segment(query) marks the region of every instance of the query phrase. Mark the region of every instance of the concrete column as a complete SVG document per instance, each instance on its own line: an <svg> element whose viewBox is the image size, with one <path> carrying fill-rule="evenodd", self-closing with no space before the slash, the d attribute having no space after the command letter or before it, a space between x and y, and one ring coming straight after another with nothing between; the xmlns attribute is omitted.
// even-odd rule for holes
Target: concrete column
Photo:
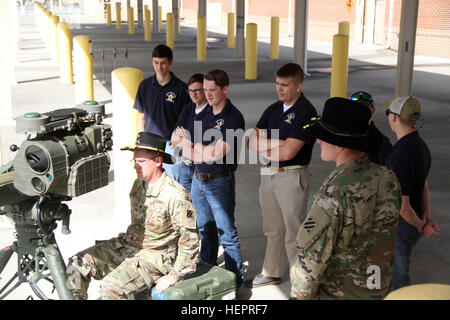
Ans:
<svg viewBox="0 0 450 320"><path fill-rule="evenodd" d="M407 1L403 0L402 3L400 27L400 32L398 48L397 70L396 74L395 97L411 95L412 87L412 81L414 62L415 45L417 22L419 0L409 0Z"/></svg>
<svg viewBox="0 0 450 320"><path fill-rule="evenodd" d="M174 22L174 39L177 39L178 37L179 19L179 15L178 0L172 0L172 10Z"/></svg>
<svg viewBox="0 0 450 320"><path fill-rule="evenodd" d="M207 0L198 0L198 17L207 17Z"/></svg>
<svg viewBox="0 0 450 320"><path fill-rule="evenodd" d="M153 33L157 33L160 31L159 26L160 22L159 21L159 4L158 0L153 0L152 3L152 10L151 10L153 13L153 27L152 29Z"/></svg>
<svg viewBox="0 0 450 320"><path fill-rule="evenodd" d="M141 0L137 0L137 8L138 28L142 28L143 26L143 14L144 16L143 7L143 1Z"/></svg>
<svg viewBox="0 0 450 320"><path fill-rule="evenodd" d="M307 26L308 4L308 0L295 0L295 9L294 32L294 54L293 61L301 66L305 74L307 74Z"/></svg>
<svg viewBox="0 0 450 320"><path fill-rule="evenodd" d="M236 29L235 52L235 57L238 58L244 58L245 54L245 40L244 36L245 24L245 1L243 0L236 0Z"/></svg>

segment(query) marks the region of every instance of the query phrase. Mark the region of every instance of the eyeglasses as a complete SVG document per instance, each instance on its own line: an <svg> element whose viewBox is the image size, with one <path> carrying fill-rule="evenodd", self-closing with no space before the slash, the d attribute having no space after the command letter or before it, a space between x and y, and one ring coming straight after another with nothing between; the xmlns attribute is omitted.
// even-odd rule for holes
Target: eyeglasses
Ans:
<svg viewBox="0 0 450 320"><path fill-rule="evenodd" d="M372 108L374 106L374 102L372 97L370 94L362 92L358 92L358 93L353 94L350 99L353 101L357 101L369 103Z"/></svg>
<svg viewBox="0 0 450 320"><path fill-rule="evenodd" d="M133 165L137 165L136 164L140 166L142 166L146 164L149 160L147 159L131 159L130 161Z"/></svg>
<svg viewBox="0 0 450 320"><path fill-rule="evenodd" d="M202 88L200 89L188 89L187 92L189 94L199 94L199 93L204 91L204 89Z"/></svg>

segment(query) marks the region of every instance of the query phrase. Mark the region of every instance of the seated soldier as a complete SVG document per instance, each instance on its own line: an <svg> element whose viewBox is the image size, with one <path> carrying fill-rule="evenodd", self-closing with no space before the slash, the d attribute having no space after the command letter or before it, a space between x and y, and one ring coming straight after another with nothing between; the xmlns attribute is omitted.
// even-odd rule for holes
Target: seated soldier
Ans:
<svg viewBox="0 0 450 320"><path fill-rule="evenodd" d="M131 209L131 224L125 233L121 233L116 237L106 241L102 241L70 258L67 270L69 287L72 291L75 299L88 299L87 291L91 277L101 281L101 299L125 299L128 294L139 292L156 284L155 290L159 293L183 278L187 274L195 271L199 252L199 236L196 221L196 214L189 193L178 183L166 174L162 167L162 163L173 164L169 154L165 153L166 140L159 136L149 133L139 132L135 146L120 149L134 151L134 166L138 177L135 181L130 193Z"/></svg>

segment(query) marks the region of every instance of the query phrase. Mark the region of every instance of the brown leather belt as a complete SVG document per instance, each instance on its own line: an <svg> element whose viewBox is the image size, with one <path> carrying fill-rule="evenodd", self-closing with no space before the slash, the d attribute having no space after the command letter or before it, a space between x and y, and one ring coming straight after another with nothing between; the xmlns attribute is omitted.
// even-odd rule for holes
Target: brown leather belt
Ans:
<svg viewBox="0 0 450 320"><path fill-rule="evenodd" d="M225 177L229 175L229 172L216 173L210 174L205 174L199 173L196 169L195 173L199 180L203 181L207 181L212 180L218 178Z"/></svg>

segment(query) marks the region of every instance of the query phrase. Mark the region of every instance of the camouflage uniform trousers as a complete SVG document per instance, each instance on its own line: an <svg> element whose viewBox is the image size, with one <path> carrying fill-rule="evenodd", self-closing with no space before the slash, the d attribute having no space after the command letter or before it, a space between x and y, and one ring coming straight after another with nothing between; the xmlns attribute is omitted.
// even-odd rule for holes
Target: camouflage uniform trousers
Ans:
<svg viewBox="0 0 450 320"><path fill-rule="evenodd" d="M151 287L154 283L154 281L164 275L152 263L136 255L141 249L130 245L120 238L112 238L112 239L98 242L93 246L77 254L69 259L69 263L67 268L68 282L68 288L71 289L76 299L88 299L87 292L91 277L101 281L101 296L102 300L106 300L125 299L128 294L138 292Z"/></svg>

